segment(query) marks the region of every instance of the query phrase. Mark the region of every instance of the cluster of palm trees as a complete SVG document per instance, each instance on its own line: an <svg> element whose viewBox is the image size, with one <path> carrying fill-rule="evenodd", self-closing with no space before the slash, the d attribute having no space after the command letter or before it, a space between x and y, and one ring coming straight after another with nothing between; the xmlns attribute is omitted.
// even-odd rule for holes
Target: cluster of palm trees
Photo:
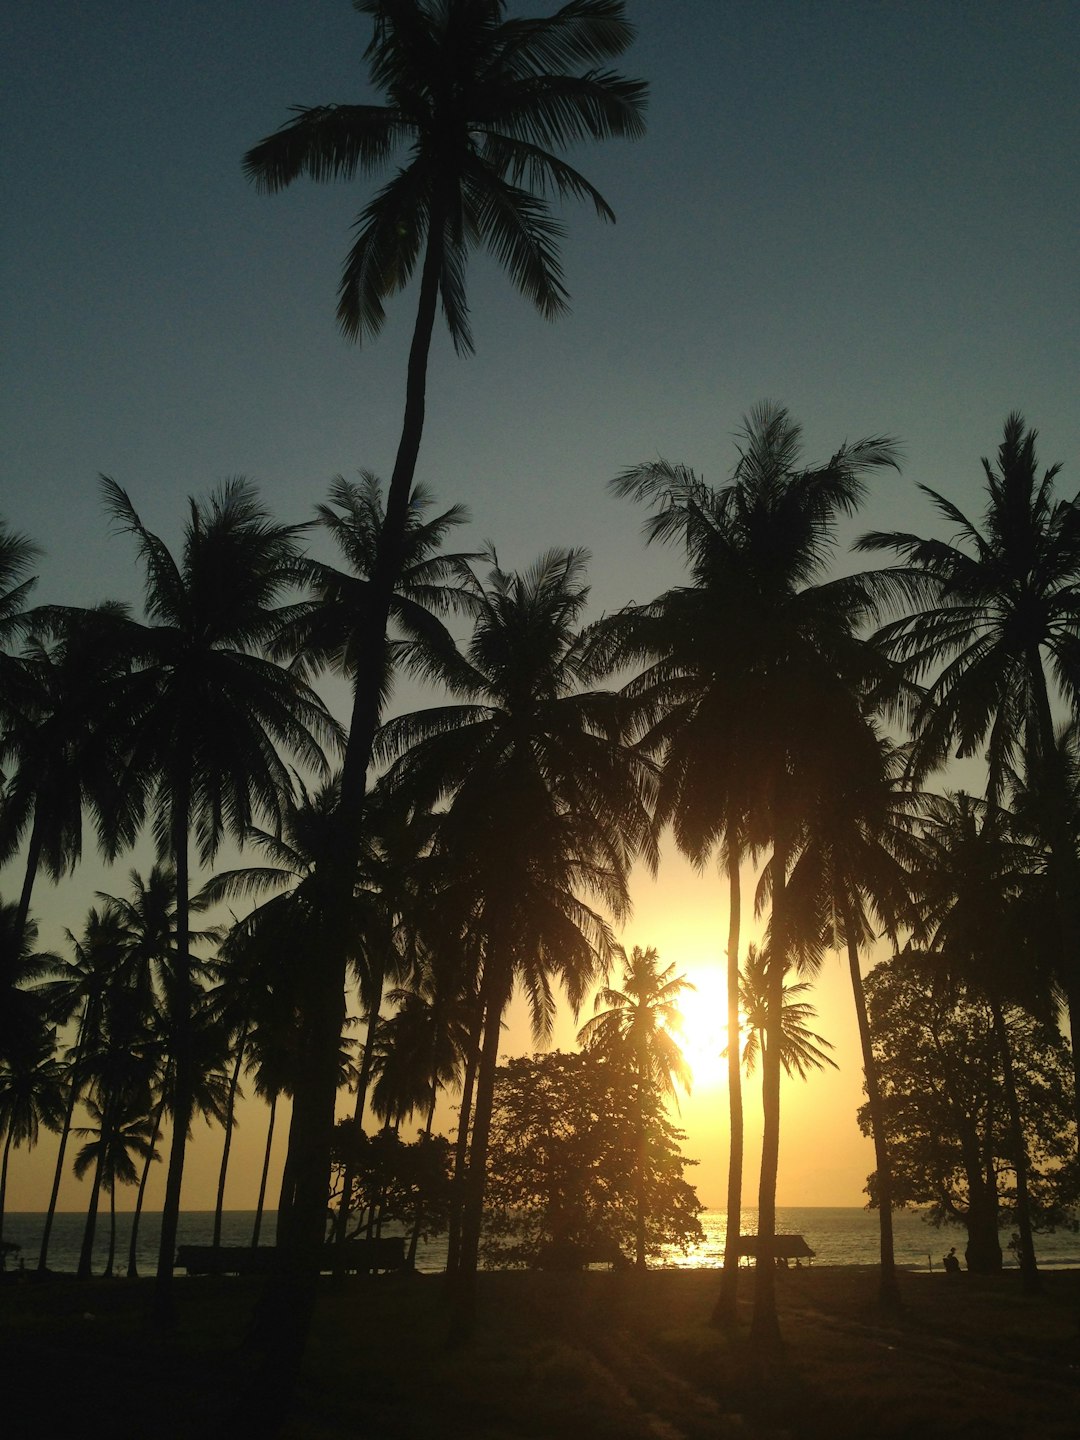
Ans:
<svg viewBox="0 0 1080 1440"><path fill-rule="evenodd" d="M458 1193L450 1250L459 1323L471 1316L495 1072L503 1014L515 984L526 990L538 1038L549 1031L559 984L577 1006L613 963L634 860L657 864L664 828L699 865L718 859L728 880L728 1032L739 1034L742 865L760 861L759 907L768 910L762 1056L765 1126L759 1197L760 1254L774 1232L785 981L833 944L848 950L872 1114L877 1083L861 985L861 956L882 932L981 972L983 949L915 879L933 833L920 788L953 752L987 759L986 824L1017 827L1056 928L1039 950L1042 980L1080 1006L1076 756L1077 681L1080 520L1037 467L1034 432L1012 415L988 480L982 526L930 491L954 540L871 534L859 546L897 561L871 573L836 575L838 524L859 509L870 474L897 465L897 446L884 436L842 445L824 465L803 464L799 428L782 408L762 404L747 417L731 483L712 488L685 467L655 461L626 471L615 491L648 507L647 536L682 548L687 579L654 601L587 625L584 553L552 550L522 574L503 571L495 556L443 550L460 510L437 513L414 479L422 434L428 353L439 300L458 350L471 347L463 274L470 248L484 244L545 316L566 306L548 197L585 198L610 219L604 199L553 151L580 140L640 134L646 87L604 68L633 38L619 0L571 0L547 20L507 20L501 0L362 0L374 28L366 59L387 103L306 109L248 153L245 168L263 189L375 171L403 144L409 158L361 214L341 285L339 319L354 339L378 333L385 300L421 271L402 434L384 506L374 477L337 482L316 520L342 551L342 569L304 554L301 527L278 524L243 480L191 504L179 556L145 527L124 490L104 479L103 500L116 530L132 539L145 577L144 619L113 603L88 610L28 606L34 547L14 531L0 531L0 858L27 857L0 973L5 1075L28 1027L17 1020L35 978L30 910L40 871L58 880L79 861L87 817L107 858L125 853L149 825L173 896L169 951L114 988L163 1016L162 1055L149 1078L85 1085L98 1140L84 1162L109 1186L159 1142L130 1116L172 1118L157 1291L166 1317L187 1137L199 1099L202 1019L232 1038L223 1116L247 1066L269 1100L288 1090L294 1100L277 1235L283 1258L267 1297L282 1358L298 1352L312 1304L312 1253L323 1244L336 1097L355 1064L357 1126L370 1099L393 1122L430 1109L437 1086L459 1082ZM267 864L215 877L202 899L262 901L217 947L214 988L196 955L192 856L206 870L226 839L261 848ZM737 1227L743 1185L740 1053L731 1045L729 1218ZM439 688L441 704L386 719L393 676L404 669ZM893 1296L886 1133L875 1119L884 1296ZM764 1342L777 1334L771 1265L756 1274L754 1332ZM348 723L339 726L313 686L326 671L342 675L351 690ZM75 1056L122 1033L126 1020L98 1012L73 1045ZM737 1248L729 1237L719 1315L734 1317ZM357 1061L345 996L355 988L368 1031ZM450 616L470 627L461 646L446 628ZM39 1005L38 1039L59 1022ZM385 999L397 1008L388 1028L377 1023ZM10 1143L34 1133L20 1117Z"/></svg>

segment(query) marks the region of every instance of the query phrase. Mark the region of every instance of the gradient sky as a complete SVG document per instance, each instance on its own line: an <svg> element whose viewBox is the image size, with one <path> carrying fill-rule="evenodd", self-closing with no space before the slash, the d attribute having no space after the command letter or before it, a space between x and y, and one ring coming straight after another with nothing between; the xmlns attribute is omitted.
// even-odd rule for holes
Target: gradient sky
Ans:
<svg viewBox="0 0 1080 1440"><path fill-rule="evenodd" d="M504 567L524 566L549 545L590 549L595 612L650 598L680 577L676 555L641 548L641 513L606 493L605 482L627 465L662 454L720 481L730 472L739 417L763 397L784 402L805 425L808 459L823 459L844 439L884 431L904 442L904 475L882 477L853 529L934 526L916 485L926 483L978 514L981 455L993 453L1006 412L1018 407L1040 431L1043 462L1065 461L1064 490L1073 495L1080 475L1077 34L1076 3L722 3L718 0L628 0L640 37L620 67L652 84L647 139L572 155L617 211L615 228L569 208L564 258L574 312L553 326L541 321L482 256L469 273L477 356L458 360L443 333L434 344L420 476L443 502L466 502L474 518L462 544L494 540ZM243 151L287 118L289 106L368 99L361 61L369 26L344 0L188 0L176 6L43 0L3 10L4 223L0 235L5 384L0 395L0 515L45 546L38 598L67 604L140 596L130 543L108 536L95 480L104 471L126 488L149 527L175 541L188 496L245 473L283 520L305 520L335 474L392 468L416 295L398 297L380 340L357 350L334 327L335 286L364 186L298 184L274 199L257 195L240 172ZM818 994L822 1031L835 1040L842 1069L792 1096L781 1161L781 1204L858 1204L871 1155L852 1118L861 1093L853 1017L839 964L830 960ZM626 943L652 944L708 987L720 962L727 920L721 881L667 860L656 883L641 876ZM724 1093L701 1086L683 1110L703 1200L723 1203ZM80 926L93 888L123 889L129 861L109 877L93 866L54 893L43 880L35 901L47 943ZM184 1204L209 1207L217 1141L196 1143ZM12 1162L10 1208L35 1208L34 1177L50 1146ZM259 1118L243 1125L235 1206L251 1204ZM555 5L535 0L511 11L549 13Z"/></svg>

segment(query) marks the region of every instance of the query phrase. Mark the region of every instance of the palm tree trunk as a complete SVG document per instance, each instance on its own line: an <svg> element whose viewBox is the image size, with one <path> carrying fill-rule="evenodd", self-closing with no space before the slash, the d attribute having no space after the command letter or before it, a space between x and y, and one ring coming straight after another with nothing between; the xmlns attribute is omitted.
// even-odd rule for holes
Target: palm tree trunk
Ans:
<svg viewBox="0 0 1080 1440"><path fill-rule="evenodd" d="M270 1099L269 1120L261 1174L259 1191L251 1244L252 1248L258 1248L265 1199L274 1133L278 1092L274 1091Z"/></svg>
<svg viewBox="0 0 1080 1440"><path fill-rule="evenodd" d="M47 1256L63 1172L64 1161L79 1089L74 1066L72 1066L71 1079L48 1206L46 1214L36 1269L40 1275L47 1271ZM84 1006L73 1054L78 1055L85 1038L90 1003L89 996Z"/></svg>
<svg viewBox="0 0 1080 1440"><path fill-rule="evenodd" d="M386 971L386 966L381 956L372 974L367 1006L369 1018L357 1086L352 1125L358 1143L363 1130L363 1116L371 1073ZM335 1246L334 1269L335 1280L343 1276L348 1217L348 1203L356 1177L356 1165L352 1150L348 1150L344 1170L341 1200L335 1220L334 1238Z"/></svg>
<svg viewBox="0 0 1080 1440"><path fill-rule="evenodd" d="M237 1047L237 1051L228 1094L222 1157L219 1171L212 1242L212 1247L216 1249L220 1248L223 1206L233 1130L235 1121L235 1108L241 1070L243 1063L247 1033L246 1025L242 1028Z"/></svg>
<svg viewBox="0 0 1080 1440"><path fill-rule="evenodd" d="M465 1192L459 1262L452 1281L452 1325L454 1334L463 1338L470 1334L475 1320L476 1276L486 1180L486 1164L503 1012L510 996L512 972L508 963L500 956L490 984L484 986L488 992L483 1044L477 1074L475 1105L468 1165L464 1185Z"/></svg>
<svg viewBox="0 0 1080 1440"><path fill-rule="evenodd" d="M1039 1293L1041 1285L1033 1239L1029 1186L1029 1171L1026 1142L1018 1098L1012 1052L1001 1006L997 996L990 994L990 1007L1002 1066L1011 1142L1016 1178L1016 1213L1020 1244L1018 1257L1021 1271L1023 1292L1027 1294Z"/></svg>
<svg viewBox="0 0 1080 1440"><path fill-rule="evenodd" d="M415 1260L424 1217L421 1197L418 1201L417 1213L411 1233L406 1262L407 1269L411 1271L415 1268ZM433 1124L437 1101L438 1087L433 1076L432 1095L422 1135L423 1140L429 1140L432 1134Z"/></svg>
<svg viewBox="0 0 1080 1440"><path fill-rule="evenodd" d="M6 1201L6 1192L10 1151L13 1139L13 1129L9 1127L5 1138L0 1166L0 1243L3 1239L3 1231ZM0 1255L0 1264L2 1264L2 1255Z"/></svg>
<svg viewBox="0 0 1080 1440"><path fill-rule="evenodd" d="M436 315L443 254L442 235L445 207L436 201L431 208L417 314L409 355L404 418L368 598L368 616L360 645L349 732L342 769L335 853L322 866L322 893L326 910L328 963L312 969L310 1049L295 1078L292 1130L297 1134L288 1223L278 1227L282 1261L269 1275L262 1303L262 1332L269 1340L256 1383L243 1395L249 1411L272 1418L285 1413L309 1332L315 1292L311 1245L317 1237L321 1247L330 1172L343 997L347 967L348 931L346 916L358 858L368 771L379 717L381 667L392 594L401 569L409 502L424 425L427 366Z"/></svg>
<svg viewBox="0 0 1080 1440"><path fill-rule="evenodd" d="M84 1232L77 1272L77 1279L82 1280L89 1279L92 1273L92 1261L96 1222L104 1164L104 1157L102 1152L97 1159Z"/></svg>
<svg viewBox="0 0 1080 1440"><path fill-rule="evenodd" d="M190 1024L190 944L188 838L190 800L190 784L187 775L180 775L173 799L174 809L172 844L176 881L176 940L172 1034L174 1050L174 1091L172 1107L173 1122L168 1173L162 1212L160 1240L154 1297L155 1317L159 1325L171 1326L175 1319L173 1275L186 1143L191 1115L193 1093Z"/></svg>
<svg viewBox="0 0 1080 1440"><path fill-rule="evenodd" d="M851 910L846 910L844 915L850 976L856 1010L875 1156L876 1174L876 1195L879 1214L880 1255L879 1300L884 1309L896 1311L902 1306L896 1272L892 1215L892 1175L887 1143L878 1069L872 1046L867 1007Z"/></svg>
<svg viewBox="0 0 1080 1440"><path fill-rule="evenodd" d="M105 1278L112 1278L116 1246L116 1183L115 1176L112 1176L109 1187L110 1215L109 1244L106 1264L103 1274Z"/></svg>
<svg viewBox="0 0 1080 1440"><path fill-rule="evenodd" d="M32 894L43 848L44 830L41 820L39 807L35 806L34 818L28 848L23 884L21 890L14 932L16 945L25 932L28 920Z"/></svg>
<svg viewBox="0 0 1080 1440"><path fill-rule="evenodd" d="M758 1235L751 1340L762 1349L774 1348L781 1341L775 1301L775 1279L776 1187L779 1156L783 986L788 951L786 901L787 846L779 836L774 843L772 860L773 878L769 957L767 1026L762 1056L763 1132L758 1204Z"/></svg>
<svg viewBox="0 0 1080 1440"><path fill-rule="evenodd" d="M148 1154L145 1158L138 1188L129 1241L129 1251L127 1273L128 1278L138 1278L137 1252L138 1236L146 1189L165 1107L165 1097L163 1094L155 1108L152 1133L150 1138Z"/></svg>
<svg viewBox="0 0 1080 1440"><path fill-rule="evenodd" d="M465 1191L465 1179L467 1171L468 1141L472 1117L473 1097L482 1044L483 1006L478 1000L470 1030L465 1074L463 1080L451 1190L451 1207L449 1221L446 1273L448 1277L455 1273L459 1265L462 1221Z"/></svg>
<svg viewBox="0 0 1080 1440"><path fill-rule="evenodd" d="M727 860L729 903L729 921L726 968L728 1049L727 1060L730 1129L725 1246L719 1294L712 1316L713 1323L733 1329L737 1318L738 1272L741 1223L744 1132L741 1084L742 1067L739 980L740 976L739 955L741 924L741 883L740 872L741 848L735 838L738 829L729 822L727 844Z"/></svg>

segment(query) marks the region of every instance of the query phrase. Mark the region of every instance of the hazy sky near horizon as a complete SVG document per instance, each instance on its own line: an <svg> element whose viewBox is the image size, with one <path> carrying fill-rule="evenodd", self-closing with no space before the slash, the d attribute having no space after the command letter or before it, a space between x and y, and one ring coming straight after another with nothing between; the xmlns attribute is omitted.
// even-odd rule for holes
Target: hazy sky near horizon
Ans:
<svg viewBox="0 0 1080 1440"><path fill-rule="evenodd" d="M458 360L443 333L434 344L420 477L444 503L465 502L474 517L462 545L494 541L503 566L524 566L549 545L589 548L595 612L651 597L680 577L676 555L642 549L639 513L604 488L623 467L662 454L720 481L731 471L740 416L763 397L783 402L805 425L808 459L822 459L846 438L888 432L904 443L904 474L882 476L852 529L934 527L916 484L929 484L978 514L982 455L993 454L1005 415L1016 407L1040 430L1043 462L1064 461L1063 489L1073 495L1080 478L1077 3L1039 3L721 3L717 0L627 0L640 37L619 68L651 82L647 139L584 149L571 157L613 204L616 227L568 207L564 263L574 310L553 326L540 320L485 257L469 273L476 356ZM300 182L280 197L260 197L240 172L243 151L288 118L289 106L369 99L361 58L369 26L344 0L189 0L174 6L49 0L4 9L0 39L10 63L4 94L2 310L6 382L0 395L0 515L44 545L38 598L67 604L141 596L128 542L108 536L95 478L104 471L126 488L149 526L175 541L189 496L245 473L281 519L306 520L335 474L390 473L397 437L415 292L397 297L379 341L354 348L335 329L335 292L351 224L370 188ZM843 976L831 961L818 1003L844 1068L792 1101L781 1169L781 1202L859 1204L870 1153L854 1129L860 1077ZM665 960L715 973L727 917L720 880L669 861L655 883L642 876L626 943L657 944ZM705 1090L683 1108L703 1199L721 1203L726 1132L721 1093ZM35 896L47 941L80 924L98 874ZM210 1193L217 1143L198 1144L184 1203L197 1209ZM30 1208L25 1155L13 1161L11 1208ZM549 13L555 5L534 0L509 9ZM126 862L105 888L123 888Z"/></svg>

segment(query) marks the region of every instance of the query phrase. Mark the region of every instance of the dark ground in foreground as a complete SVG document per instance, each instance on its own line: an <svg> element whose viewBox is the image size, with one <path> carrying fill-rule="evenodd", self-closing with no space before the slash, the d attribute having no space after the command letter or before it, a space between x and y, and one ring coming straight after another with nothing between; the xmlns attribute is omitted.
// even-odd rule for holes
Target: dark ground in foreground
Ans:
<svg viewBox="0 0 1080 1440"><path fill-rule="evenodd" d="M294 1417L281 1433L294 1440L654 1440L718 1440L738 1436L873 1440L912 1436L1058 1440L1080 1436L1080 1272L1047 1272L1042 1296L1023 1297L1017 1272L992 1277L903 1274L904 1315L891 1323L874 1309L875 1275L870 1270L817 1268L777 1274L778 1299L785 1342L783 1355L767 1360L752 1350L744 1327L733 1342L707 1324L719 1277L702 1271L572 1275L487 1274L480 1277L480 1322L473 1342L448 1349L440 1277L396 1276L358 1280L323 1296ZM203 1279L179 1283L179 1327L170 1340L159 1339L146 1319L149 1283L55 1279L45 1284L6 1283L0 1287L3 1434L15 1437L107 1436L111 1440L182 1440L205 1435L233 1405L248 1364L239 1348L257 1286L237 1279ZM754 1275L741 1275L747 1322Z"/></svg>

